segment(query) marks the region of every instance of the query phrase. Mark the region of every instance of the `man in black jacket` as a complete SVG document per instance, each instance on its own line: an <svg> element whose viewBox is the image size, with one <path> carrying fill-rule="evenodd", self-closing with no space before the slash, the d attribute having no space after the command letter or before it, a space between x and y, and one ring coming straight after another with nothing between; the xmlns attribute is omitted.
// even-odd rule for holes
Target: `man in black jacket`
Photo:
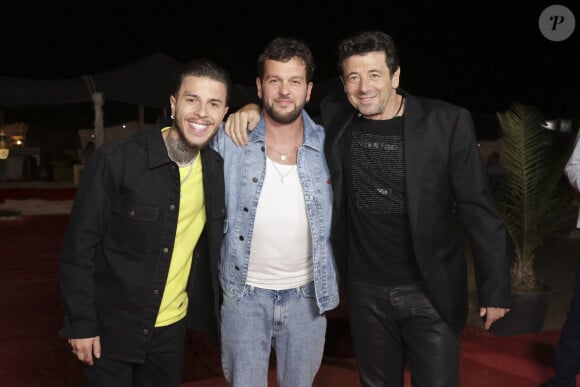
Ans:
<svg viewBox="0 0 580 387"><path fill-rule="evenodd" d="M465 109L442 101L413 96L399 89L400 70L397 52L391 37L377 30L355 35L342 41L338 48L338 65L345 94L327 96L321 105L322 119L327 132L325 151L334 190L332 242L345 280L354 348L362 385L403 387L403 365L408 364L415 386L459 386L460 333L467 319L467 277L464 241L458 223L458 217L470 236L480 308L480 316L485 318L485 329L510 310L510 282L505 229L491 199L470 113Z"/></svg>
<svg viewBox="0 0 580 387"><path fill-rule="evenodd" d="M167 126L157 126L118 141L107 143L95 150L83 172L76 196L60 259L61 290L64 309L64 323L60 335L68 339L73 352L84 365L85 383L90 386L159 387L180 386L186 326L206 332L216 339L218 334L219 290L217 271L225 213L223 171L223 159L206 145L219 127L228 109L229 75L222 67L208 60L196 60L187 65L180 74L170 101L172 122Z"/></svg>

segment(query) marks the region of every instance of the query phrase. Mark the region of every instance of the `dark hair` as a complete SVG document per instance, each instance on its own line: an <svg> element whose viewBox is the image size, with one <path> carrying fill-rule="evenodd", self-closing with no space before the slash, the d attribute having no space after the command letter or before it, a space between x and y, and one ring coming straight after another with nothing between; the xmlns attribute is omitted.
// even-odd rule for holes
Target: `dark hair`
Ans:
<svg viewBox="0 0 580 387"><path fill-rule="evenodd" d="M229 105L231 86L231 79L228 71L224 67L209 59L201 58L203 59L195 59L185 64L177 77L176 83L174 87L173 94L176 98L184 79L189 76L204 77L223 83L226 87L226 105Z"/></svg>
<svg viewBox="0 0 580 387"><path fill-rule="evenodd" d="M267 60L274 60L284 62L286 62L296 57L300 59L304 62L306 69L306 78L307 82L311 82L315 68L315 62L311 51L307 45L302 41L291 38L281 38L276 38L269 42L258 57L257 68L257 74L260 79L262 79L264 74L264 65Z"/></svg>
<svg viewBox="0 0 580 387"><path fill-rule="evenodd" d="M346 38L339 43L337 51L337 69L338 73L341 78L343 74L342 63L348 58L354 55L363 55L370 52L384 52L386 56L386 63L392 76L399 67L399 58L394 40L391 36L379 31L364 31L350 37Z"/></svg>

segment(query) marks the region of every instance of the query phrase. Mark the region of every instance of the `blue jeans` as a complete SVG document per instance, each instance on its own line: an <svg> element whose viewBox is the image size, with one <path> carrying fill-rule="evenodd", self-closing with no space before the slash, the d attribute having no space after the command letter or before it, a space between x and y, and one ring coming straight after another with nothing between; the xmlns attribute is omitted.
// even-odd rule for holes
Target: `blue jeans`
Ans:
<svg viewBox="0 0 580 387"><path fill-rule="evenodd" d="M580 261L576 272L576 281L571 303L565 322L561 330L556 349L555 365L556 375L548 381L547 387L576 387L576 376L580 371Z"/></svg>
<svg viewBox="0 0 580 387"><path fill-rule="evenodd" d="M277 381L279 387L311 387L315 376L319 369L323 354L327 321L325 315L320 315L316 303L313 282L298 288L278 291L247 286L242 301L236 302L225 294L221 310L221 348L222 364L224 375L230 386L239 387L266 387L271 348L274 348L277 362Z"/></svg>

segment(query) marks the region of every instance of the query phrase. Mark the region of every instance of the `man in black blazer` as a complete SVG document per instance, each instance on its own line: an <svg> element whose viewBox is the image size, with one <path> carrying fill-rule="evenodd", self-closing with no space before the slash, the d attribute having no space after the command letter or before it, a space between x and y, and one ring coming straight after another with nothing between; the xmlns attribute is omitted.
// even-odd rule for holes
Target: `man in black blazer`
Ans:
<svg viewBox="0 0 580 387"><path fill-rule="evenodd" d="M321 103L321 118L326 130L325 153L334 193L331 241L348 301L349 316L356 360L362 386L403 387L405 365L409 366L414 386L459 386L460 333L466 323L468 308L467 272L464 233L468 235L473 255L481 318L485 318L486 329L510 310L511 294L505 229L492 201L482 160L478 149L471 115L467 110L443 101L412 96L399 88L400 68L396 47L391 37L379 31L359 33L344 40L338 46L338 69L345 93L328 95ZM259 118L258 106L250 104L227 118L226 131L239 145L247 142L246 127L252 129Z"/></svg>
<svg viewBox="0 0 580 387"><path fill-rule="evenodd" d="M403 386L403 368L408 364L415 386L459 386L460 333L466 321L468 301L466 264L463 231L468 233L473 254L481 317L485 317L485 329L510 310L510 282L505 230L491 199L483 164L478 149L471 116L466 109L441 101L412 96L399 88L400 67L396 48L391 37L380 31L360 33L341 42L338 49L338 65L345 94L326 96L321 105L322 120L327 132L325 150L334 192L332 243L346 288L355 354L363 386Z"/></svg>

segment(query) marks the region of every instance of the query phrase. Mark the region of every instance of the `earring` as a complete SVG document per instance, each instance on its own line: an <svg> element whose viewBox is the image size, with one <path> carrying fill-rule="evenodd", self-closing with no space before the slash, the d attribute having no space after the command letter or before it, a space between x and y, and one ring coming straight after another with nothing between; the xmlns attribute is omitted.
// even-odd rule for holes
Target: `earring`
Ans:
<svg viewBox="0 0 580 387"><path fill-rule="evenodd" d="M173 121L175 118L174 114L171 114L170 117Z"/></svg>

